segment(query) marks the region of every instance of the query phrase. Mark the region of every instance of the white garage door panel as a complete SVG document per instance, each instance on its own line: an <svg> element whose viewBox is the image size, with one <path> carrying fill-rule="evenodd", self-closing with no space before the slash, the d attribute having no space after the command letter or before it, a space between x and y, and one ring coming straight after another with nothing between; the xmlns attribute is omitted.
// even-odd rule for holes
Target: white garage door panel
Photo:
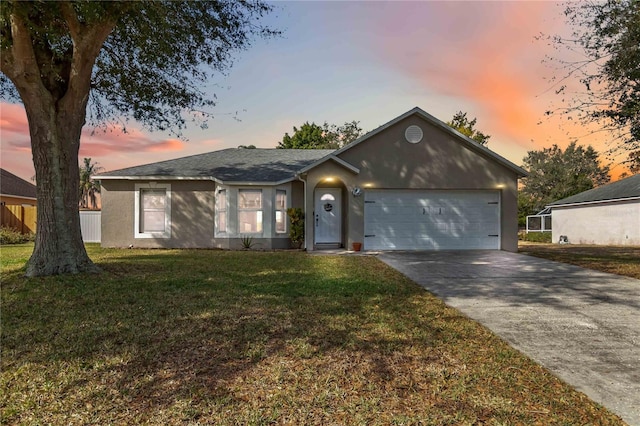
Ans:
<svg viewBox="0 0 640 426"><path fill-rule="evenodd" d="M499 191L459 191L371 190L365 192L365 235L364 248L368 250L407 250L462 249L500 249Z"/></svg>

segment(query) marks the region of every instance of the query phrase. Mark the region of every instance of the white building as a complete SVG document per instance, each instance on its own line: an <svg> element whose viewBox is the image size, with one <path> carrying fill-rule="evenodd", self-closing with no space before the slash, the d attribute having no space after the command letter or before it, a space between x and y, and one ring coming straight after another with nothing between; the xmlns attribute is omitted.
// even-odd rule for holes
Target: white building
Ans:
<svg viewBox="0 0 640 426"><path fill-rule="evenodd" d="M569 243L578 244L619 245L640 245L640 173L619 181L583 192L547 205L552 210L552 237L554 242L558 242L562 236L566 236Z"/></svg>

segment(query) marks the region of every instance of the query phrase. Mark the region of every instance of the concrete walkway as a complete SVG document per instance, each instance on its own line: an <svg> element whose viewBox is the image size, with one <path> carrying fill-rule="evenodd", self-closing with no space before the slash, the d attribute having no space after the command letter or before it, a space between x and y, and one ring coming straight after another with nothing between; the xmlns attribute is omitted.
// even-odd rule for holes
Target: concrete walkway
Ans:
<svg viewBox="0 0 640 426"><path fill-rule="evenodd" d="M500 251L444 251L440 252L385 252L378 255L381 260L401 272L463 313L486 326L514 347L544 366L562 379L621 417L629 424L640 426L640 280L587 270L582 268L519 254Z"/></svg>

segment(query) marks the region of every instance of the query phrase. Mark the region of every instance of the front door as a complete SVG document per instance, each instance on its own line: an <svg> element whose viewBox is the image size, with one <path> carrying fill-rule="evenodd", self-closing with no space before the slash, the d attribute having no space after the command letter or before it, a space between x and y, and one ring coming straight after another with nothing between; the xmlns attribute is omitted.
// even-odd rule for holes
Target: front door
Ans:
<svg viewBox="0 0 640 426"><path fill-rule="evenodd" d="M336 243L341 244L341 226L342 222L341 213L341 188L317 188L315 192L315 202L314 206L315 214L314 220L315 226L315 244L329 243L334 244Z"/></svg>

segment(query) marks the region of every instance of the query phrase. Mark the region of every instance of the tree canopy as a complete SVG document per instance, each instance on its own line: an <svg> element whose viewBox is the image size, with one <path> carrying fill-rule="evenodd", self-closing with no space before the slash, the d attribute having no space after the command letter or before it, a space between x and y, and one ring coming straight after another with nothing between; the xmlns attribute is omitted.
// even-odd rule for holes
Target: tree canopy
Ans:
<svg viewBox="0 0 640 426"><path fill-rule="evenodd" d="M79 192L78 153L82 128L87 120L95 124L114 118L133 118L147 127L179 133L186 123L185 112L193 112L192 118L205 126L215 100L207 91L207 86L213 76L227 71L232 64L234 52L249 47L253 38L273 36L276 32L257 23L272 7L259 0L242 1L80 1L28 2L5 0L0 3L0 95L5 99L19 99L27 111L38 192L38 227L34 251L27 265L27 275L45 275L70 272L96 271L82 244L78 215Z"/></svg>
<svg viewBox="0 0 640 426"><path fill-rule="evenodd" d="M358 121L345 122L343 125L330 124L325 121L322 126L312 123L306 122L299 128L293 126L293 135L291 136L286 132L282 140L278 143L277 148L284 149L337 149L342 147L355 140L363 134Z"/></svg>
<svg viewBox="0 0 640 426"><path fill-rule="evenodd" d="M555 65L559 65L557 75L553 77L554 89L562 98L560 106L555 106L546 114L560 114L572 118L576 117L586 123L593 122L599 123L603 130L613 131L620 147L635 149L640 145L640 48L640 2L636 0L608 0L600 1L569 2L564 12L567 21L573 29L570 37L555 36L550 38L554 47L573 59L546 58ZM580 88L576 89L570 82L576 79L580 81Z"/></svg>
<svg viewBox="0 0 640 426"><path fill-rule="evenodd" d="M640 173L640 150L636 150L629 153L626 161L625 162L630 170L631 174L635 174Z"/></svg>
<svg viewBox="0 0 640 426"><path fill-rule="evenodd" d="M602 165L599 160L599 153L590 146L584 147L572 142L564 151L556 145L536 151L529 151L523 161L523 167L529 172L529 176L522 179L522 187L519 193L519 206L528 210L525 214L534 214L550 203L607 183L610 179L608 166Z"/></svg>
<svg viewBox="0 0 640 426"><path fill-rule="evenodd" d="M466 136L474 140L482 145L487 145L490 138L490 136L483 133L474 128L477 122L476 118L469 120L466 112L458 111L453 117L451 121L447 122L446 124Z"/></svg>

